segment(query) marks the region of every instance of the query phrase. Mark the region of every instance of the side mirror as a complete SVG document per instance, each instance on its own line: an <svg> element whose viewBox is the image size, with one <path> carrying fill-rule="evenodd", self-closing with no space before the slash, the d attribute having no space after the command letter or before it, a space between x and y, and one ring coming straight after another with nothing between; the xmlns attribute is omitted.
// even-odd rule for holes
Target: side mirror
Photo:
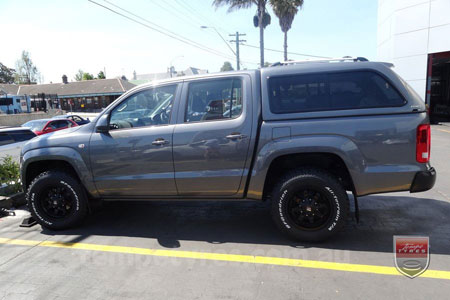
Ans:
<svg viewBox="0 0 450 300"><path fill-rule="evenodd" d="M99 119L96 124L96 132L99 133L105 133L109 132L108 116L107 114L103 114Z"/></svg>

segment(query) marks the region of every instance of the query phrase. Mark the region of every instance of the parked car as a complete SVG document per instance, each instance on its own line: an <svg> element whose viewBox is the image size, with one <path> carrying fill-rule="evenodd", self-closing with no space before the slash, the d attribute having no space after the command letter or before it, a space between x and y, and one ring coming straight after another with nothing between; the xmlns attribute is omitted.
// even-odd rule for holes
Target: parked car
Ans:
<svg viewBox="0 0 450 300"><path fill-rule="evenodd" d="M58 116L54 116L53 119L68 119L73 121L79 125L84 125L90 123L89 117L85 119L80 116L76 115L56 115Z"/></svg>
<svg viewBox="0 0 450 300"><path fill-rule="evenodd" d="M26 123L21 126L24 127L31 129L36 135L40 135L49 133L69 128L78 126L78 124L71 120L67 119L41 119L37 120L33 120Z"/></svg>
<svg viewBox="0 0 450 300"><path fill-rule="evenodd" d="M271 201L272 216L279 229L293 238L304 241L320 241L335 235L344 225L349 214L349 193L353 194L355 203L360 196L378 193L401 191L418 192L432 189L437 174L430 164L430 126L425 104L409 85L386 64L346 58L319 62L291 62L261 69L178 78L140 86L130 90L105 109L94 122L59 133L34 139L23 147L21 174L32 216L44 227L55 230L72 227L81 222L89 211L90 201L97 200L207 199ZM147 105L148 113L132 115L135 110L141 109Z"/></svg>
<svg viewBox="0 0 450 300"><path fill-rule="evenodd" d="M20 127L11 127L7 128L0 128L0 159L8 155L12 157L14 161L19 162L21 150L22 146L29 140L35 137L37 135L28 129Z"/></svg>

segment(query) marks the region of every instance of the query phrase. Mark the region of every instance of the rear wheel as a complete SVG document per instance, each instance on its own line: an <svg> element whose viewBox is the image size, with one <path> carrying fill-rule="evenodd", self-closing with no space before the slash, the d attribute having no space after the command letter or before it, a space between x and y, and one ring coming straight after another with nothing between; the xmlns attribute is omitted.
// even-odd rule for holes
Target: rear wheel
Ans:
<svg viewBox="0 0 450 300"><path fill-rule="evenodd" d="M306 170L297 170L286 175L278 184L274 189L272 193L272 216L278 228L283 232L295 239L303 241L322 241L334 235L342 228L346 221L349 209L349 204L347 194L339 182L330 173L315 169L308 169Z"/></svg>
<svg viewBox="0 0 450 300"><path fill-rule="evenodd" d="M88 210L87 205L87 198L83 188L77 180L63 172L57 171L47 171L36 177L30 185L27 194L27 200L29 209L32 215L40 225L49 229L56 230L66 229L74 226L80 223L86 215Z"/></svg>

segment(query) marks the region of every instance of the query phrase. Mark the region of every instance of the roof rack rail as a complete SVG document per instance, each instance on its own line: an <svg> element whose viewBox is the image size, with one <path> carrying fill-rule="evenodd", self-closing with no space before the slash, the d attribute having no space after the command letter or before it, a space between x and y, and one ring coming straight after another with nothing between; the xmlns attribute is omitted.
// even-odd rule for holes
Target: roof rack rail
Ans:
<svg viewBox="0 0 450 300"><path fill-rule="evenodd" d="M287 61L277 62L270 65L271 67L273 66L290 65L306 63L314 63L321 62L325 63L336 62L344 62L348 61L359 62L363 62L368 61L368 59L364 57L355 57L345 56L341 58L332 58L322 59L302 60L297 60Z"/></svg>

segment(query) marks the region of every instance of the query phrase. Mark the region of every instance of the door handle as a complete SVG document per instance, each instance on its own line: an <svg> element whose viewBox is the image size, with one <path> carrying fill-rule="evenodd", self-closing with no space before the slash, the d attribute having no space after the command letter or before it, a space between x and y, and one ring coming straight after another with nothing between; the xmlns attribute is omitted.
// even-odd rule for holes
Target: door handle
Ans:
<svg viewBox="0 0 450 300"><path fill-rule="evenodd" d="M240 140L245 138L248 136L238 133L233 133L231 134L226 136L227 139L234 140L238 140L238 139Z"/></svg>
<svg viewBox="0 0 450 300"><path fill-rule="evenodd" d="M160 138L155 140L152 143L152 145L158 145L156 146L168 144L170 142L164 139Z"/></svg>

